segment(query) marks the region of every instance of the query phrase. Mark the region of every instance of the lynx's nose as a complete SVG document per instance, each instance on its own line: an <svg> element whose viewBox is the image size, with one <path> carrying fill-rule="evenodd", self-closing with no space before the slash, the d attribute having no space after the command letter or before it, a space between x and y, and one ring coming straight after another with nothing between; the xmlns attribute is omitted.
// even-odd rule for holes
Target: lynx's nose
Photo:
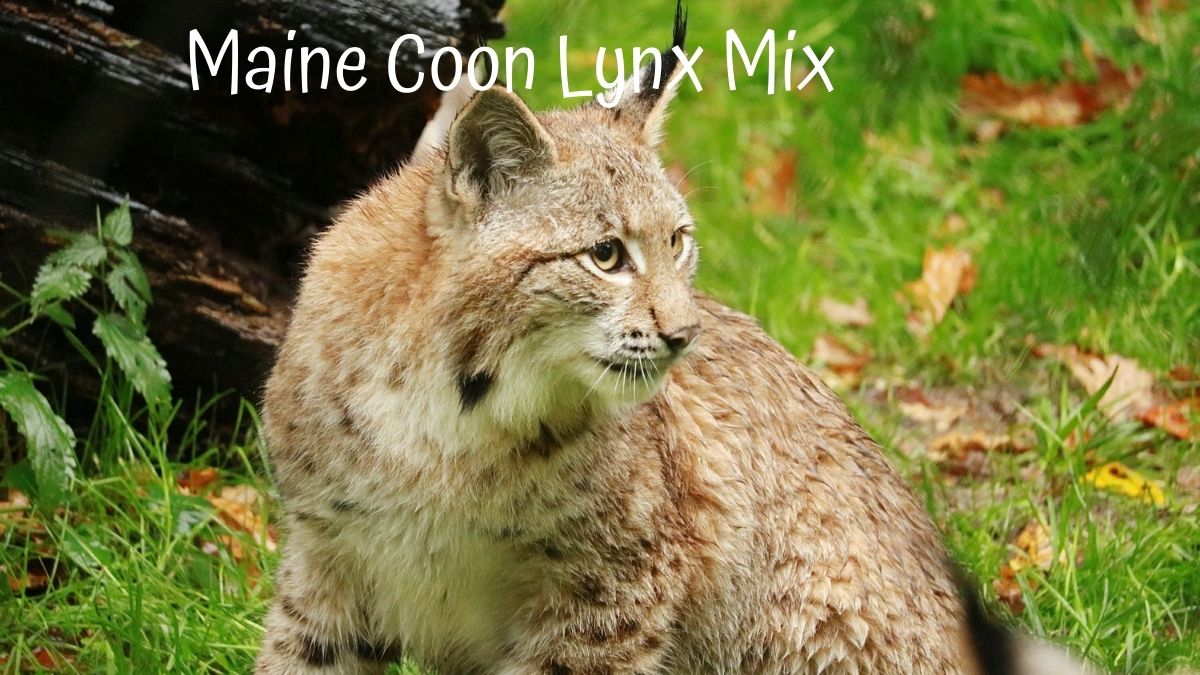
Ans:
<svg viewBox="0 0 1200 675"><path fill-rule="evenodd" d="M691 345L698 336L700 332L700 324L692 324L671 333L659 333L660 338L665 342L672 354L677 354Z"/></svg>

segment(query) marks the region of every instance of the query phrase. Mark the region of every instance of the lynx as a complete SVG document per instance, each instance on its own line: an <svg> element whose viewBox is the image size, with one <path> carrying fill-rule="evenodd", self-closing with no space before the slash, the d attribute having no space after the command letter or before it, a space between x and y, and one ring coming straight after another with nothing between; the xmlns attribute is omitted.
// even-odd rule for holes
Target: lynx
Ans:
<svg viewBox="0 0 1200 675"><path fill-rule="evenodd" d="M745 316L692 289L699 251L695 221L655 153L671 88L655 84L650 66L625 88L618 105L534 114L511 92L491 88L466 100L440 143L355 200L314 245L290 328L265 394L265 431L285 508L285 542L257 673L369 673L405 657L440 674L559 675L686 673L997 673L968 642L967 618L937 532L908 488L831 390ZM665 84L679 64L668 52L660 80ZM677 15L675 44L683 45L684 21Z"/></svg>

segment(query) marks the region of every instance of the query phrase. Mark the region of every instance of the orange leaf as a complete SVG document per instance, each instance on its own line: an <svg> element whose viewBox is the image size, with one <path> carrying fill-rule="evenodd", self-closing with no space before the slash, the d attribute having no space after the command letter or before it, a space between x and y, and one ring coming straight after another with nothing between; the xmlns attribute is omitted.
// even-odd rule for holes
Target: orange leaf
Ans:
<svg viewBox="0 0 1200 675"><path fill-rule="evenodd" d="M58 661L52 653L44 647L39 646L31 649L31 654L36 662L44 669L53 670L59 667Z"/></svg>
<svg viewBox="0 0 1200 675"><path fill-rule="evenodd" d="M215 468L209 467L200 469L188 469L181 471L177 477L177 483L182 492L193 495L199 494L200 491L217 480L218 476L218 472Z"/></svg>
<svg viewBox="0 0 1200 675"><path fill-rule="evenodd" d="M1125 72L1108 59L1102 57L1094 60L1099 75L1094 83L1082 83L1068 80L1052 85L1042 82L1027 84L1012 84L996 73L968 74L961 79L961 107L965 114L985 118L1001 118L1030 126L1045 127L1071 127L1092 121L1099 114L1111 108L1121 108L1127 105L1133 92L1141 83L1143 73L1137 65Z"/></svg>
<svg viewBox="0 0 1200 675"><path fill-rule="evenodd" d="M1189 440L1193 437L1193 429L1190 421L1192 417L1200 415L1200 397L1194 397L1167 404L1154 406L1142 411L1138 416L1139 420L1147 425L1159 427L1180 439Z"/></svg>
<svg viewBox="0 0 1200 675"><path fill-rule="evenodd" d="M934 439L931 443L932 450L946 455L961 454L969 452L1004 452L1021 453L1029 450L1029 445L1024 440L1013 437L1007 434L992 435L979 431L969 434L954 432L944 434Z"/></svg>
<svg viewBox="0 0 1200 675"><path fill-rule="evenodd" d="M232 529L238 530L251 534L259 544L271 551L275 550L276 545L274 536L267 528L263 519L255 509L261 509L265 503L263 499L255 489L248 485L237 485L222 488L219 495L209 495L206 499L218 510L221 520Z"/></svg>
<svg viewBox="0 0 1200 675"><path fill-rule="evenodd" d="M916 310L909 317L909 329L919 335L926 334L932 326L940 323L957 295L969 293L977 281L977 271L969 253L952 247L946 247L940 250L927 249L924 256L922 274L920 279L907 285L906 290Z"/></svg>
<svg viewBox="0 0 1200 675"><path fill-rule="evenodd" d="M1008 607L1011 612L1017 616L1021 615L1025 608L1021 586L1016 580L1013 570L1006 564L1001 567L1000 576L993 581L993 586L1001 603Z"/></svg>
<svg viewBox="0 0 1200 675"><path fill-rule="evenodd" d="M1053 561L1053 550L1049 533L1041 523L1035 520L1031 520L1021 529L1013 540L1013 544L1017 549L1007 564L1013 572L1021 572L1022 570L1036 568L1047 571L1051 568ZM1065 552L1059 557L1064 563L1066 558Z"/></svg>
<svg viewBox="0 0 1200 675"><path fill-rule="evenodd" d="M743 183L750 201L751 211L757 215L783 215L791 212L795 202L796 167L797 155L794 150L785 149L774 152L768 161L760 165L750 167L743 173Z"/></svg>
<svg viewBox="0 0 1200 675"><path fill-rule="evenodd" d="M813 346L811 357L817 367L825 367L833 376L834 384L841 386L854 386L857 382L862 370L871 358L868 354L854 351L844 343L831 335L824 334L817 337Z"/></svg>

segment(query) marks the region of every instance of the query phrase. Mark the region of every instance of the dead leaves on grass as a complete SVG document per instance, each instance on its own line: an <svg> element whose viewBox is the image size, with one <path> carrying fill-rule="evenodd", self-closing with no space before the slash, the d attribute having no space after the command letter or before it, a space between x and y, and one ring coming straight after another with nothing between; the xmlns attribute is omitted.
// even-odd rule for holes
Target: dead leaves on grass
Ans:
<svg viewBox="0 0 1200 675"><path fill-rule="evenodd" d="M992 434L979 430L968 433L954 431L943 434L933 439L929 447L931 458L938 463L947 474L954 476L964 476L969 475L980 476L985 474L989 453L1023 453L1031 448L1031 441L1019 435L1005 434Z"/></svg>
<svg viewBox="0 0 1200 675"><path fill-rule="evenodd" d="M1177 438L1187 440L1194 438L1194 428L1192 424L1192 419L1200 418L1200 396L1152 406L1138 413L1138 419L1146 425L1161 428Z"/></svg>
<svg viewBox="0 0 1200 675"><path fill-rule="evenodd" d="M1152 392L1154 377L1140 367L1136 361L1118 354L1104 355L1090 353L1072 345L1062 346L1050 344L1041 344L1034 347L1033 355L1044 358L1055 358L1065 365L1089 395L1095 395L1111 380L1109 387L1096 405L1112 421L1123 421L1129 419L1137 412L1151 407L1154 403Z"/></svg>
<svg viewBox="0 0 1200 675"><path fill-rule="evenodd" d="M1039 520L1029 520L1013 538L1010 543L1011 554L1008 560L1000 568L998 577L993 581L993 587L1001 603L1008 607L1014 615L1020 615L1025 609L1020 579L1024 581L1026 586L1032 589L1037 587L1037 580L1026 573L1032 570L1038 570L1043 573L1050 573L1056 562L1052 537L1046 527ZM1064 565L1069 563L1071 557L1065 549L1060 551L1057 557L1057 564Z"/></svg>
<svg viewBox="0 0 1200 675"><path fill-rule="evenodd" d="M217 470L210 467L185 470L178 475L177 484L182 495L201 496L214 508L217 518L232 532L250 535L257 547L272 552L278 547L274 530L268 526L264 517L267 501L253 486L244 484L216 487L219 477ZM258 557L255 548L244 546L239 536L228 534L218 534L215 541L204 541L199 545L207 554L218 555L223 547L234 561L245 566L248 576L255 579L259 574Z"/></svg>
<svg viewBox="0 0 1200 675"><path fill-rule="evenodd" d="M1194 390L1185 398L1172 401L1161 391L1156 388L1156 377L1144 369L1135 360L1118 354L1102 355L1091 353L1072 345L1063 346L1044 343L1033 346L1032 352L1036 357L1056 359L1064 364L1089 395L1095 395L1108 383L1108 388L1098 402L1097 407L1110 421L1121 422L1136 419L1148 426L1161 428L1171 435L1184 440L1194 438L1192 421L1200 412L1200 396ZM1172 371L1173 379L1190 382L1191 373L1188 369L1178 368Z"/></svg>
<svg viewBox="0 0 1200 675"><path fill-rule="evenodd" d="M827 334L822 334L815 339L811 355L811 359L818 370L822 372L823 378L836 386L843 387L852 387L857 385L861 378L861 372L870 360L870 354L865 351L856 351L834 336Z"/></svg>
<svg viewBox="0 0 1200 675"><path fill-rule="evenodd" d="M796 195L796 174L797 153L790 149L781 149L773 152L765 161L752 165L743 172L742 180L752 213L759 216L784 215L792 213L795 207Z"/></svg>
<svg viewBox="0 0 1200 675"><path fill-rule="evenodd" d="M1143 79L1142 69L1136 65L1124 71L1106 57L1089 58L1097 70L1097 80L1087 83L1067 78L1054 85L1041 81L1025 84L1014 84L998 73L969 73L961 79L961 108L964 115L973 122L973 134L979 142L989 142L1002 134L1009 122L1041 128L1066 128L1088 123L1107 110L1125 108Z"/></svg>
<svg viewBox="0 0 1200 675"><path fill-rule="evenodd" d="M0 500L0 535L13 528L13 541L24 540L33 553L20 567L10 569L0 564L0 572L5 578L12 593L34 596L47 592L53 584L61 582L66 578L66 569L56 560L44 526L32 511L31 503L27 496L15 488L9 488Z"/></svg>
<svg viewBox="0 0 1200 675"><path fill-rule="evenodd" d="M939 249L927 248L923 261L921 278L906 285L906 297L913 309L908 318L908 329L917 336L927 335L933 327L943 320L955 298L961 294L967 294L973 289L977 280L978 271L969 253L950 246Z"/></svg>
<svg viewBox="0 0 1200 675"><path fill-rule="evenodd" d="M923 390L913 387L901 387L896 390L899 409L904 416L917 423L931 425L936 431L945 432L967 412L969 405L965 400L955 400L940 399L935 402Z"/></svg>

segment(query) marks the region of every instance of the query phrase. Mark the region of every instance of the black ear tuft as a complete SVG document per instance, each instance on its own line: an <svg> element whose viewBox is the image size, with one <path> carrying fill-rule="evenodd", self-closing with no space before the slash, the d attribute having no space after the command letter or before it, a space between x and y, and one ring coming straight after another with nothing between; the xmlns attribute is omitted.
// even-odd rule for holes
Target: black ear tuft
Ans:
<svg viewBox="0 0 1200 675"><path fill-rule="evenodd" d="M682 0L677 0L674 20L672 49L668 50L671 59L676 59L674 47L678 47L680 51L686 51L686 37L688 16L687 11L682 5ZM675 61L669 61L668 71L674 70Z"/></svg>
<svg viewBox="0 0 1200 675"><path fill-rule="evenodd" d="M641 141L651 146L657 145L660 135L666 108L674 94L675 88L670 85L680 67L680 56L685 46L687 25L687 13L682 4L682 0L677 0L674 19L672 46L651 64L617 88L601 96L620 97L612 109L615 118L634 130Z"/></svg>
<svg viewBox="0 0 1200 675"><path fill-rule="evenodd" d="M639 88L642 99L651 104L659 97L666 88L669 81L676 71L679 65L679 56L674 48L678 47L680 52L685 51L688 14L682 4L682 0L677 0L673 26L672 45L664 51L662 58L661 78L655 83L655 70L648 68L643 72Z"/></svg>

